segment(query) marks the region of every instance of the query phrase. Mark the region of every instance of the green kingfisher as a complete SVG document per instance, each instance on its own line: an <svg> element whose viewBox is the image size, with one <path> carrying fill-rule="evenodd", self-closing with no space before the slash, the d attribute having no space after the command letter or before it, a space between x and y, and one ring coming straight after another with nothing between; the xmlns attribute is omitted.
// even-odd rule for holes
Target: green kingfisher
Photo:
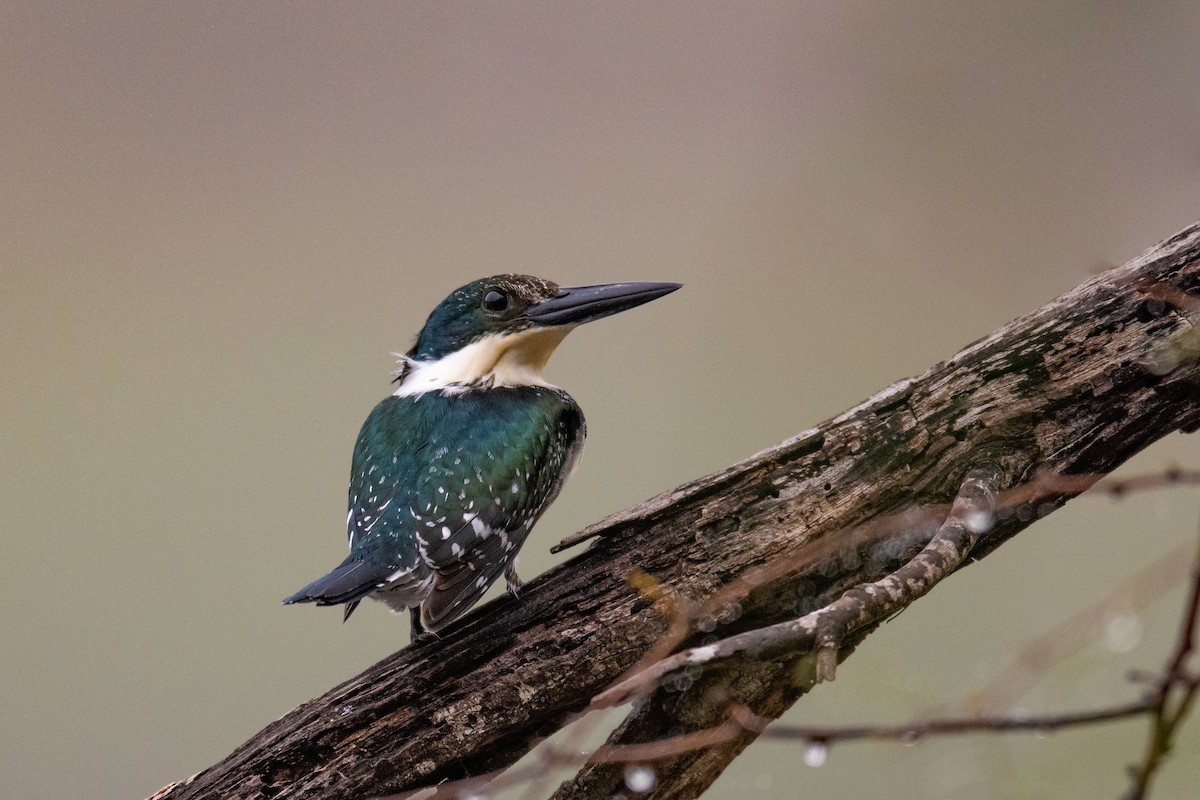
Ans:
<svg viewBox="0 0 1200 800"><path fill-rule="evenodd" d="M365 421L355 443L348 494L349 555L338 567L282 601L286 603L343 604L345 621L365 596L377 598L398 612L410 609L415 635L439 631L471 608L502 573L514 596L521 586L515 567L517 554L533 526L554 500L580 457L586 430L582 410L570 395L543 379L543 368L554 350L574 327L644 304L680 288L676 283L636 282L565 288L536 277L507 274L475 281L454 291L433 310L409 352L399 357L395 392L377 405Z"/></svg>

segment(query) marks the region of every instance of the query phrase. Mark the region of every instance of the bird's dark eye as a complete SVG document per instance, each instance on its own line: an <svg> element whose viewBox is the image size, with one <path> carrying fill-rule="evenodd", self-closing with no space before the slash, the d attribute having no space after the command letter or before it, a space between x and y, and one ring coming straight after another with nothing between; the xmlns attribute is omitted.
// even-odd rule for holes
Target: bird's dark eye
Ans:
<svg viewBox="0 0 1200 800"><path fill-rule="evenodd" d="M496 289L490 289L485 294L482 303L482 307L486 310L492 312L502 312L508 309L510 300L508 294L503 291Z"/></svg>

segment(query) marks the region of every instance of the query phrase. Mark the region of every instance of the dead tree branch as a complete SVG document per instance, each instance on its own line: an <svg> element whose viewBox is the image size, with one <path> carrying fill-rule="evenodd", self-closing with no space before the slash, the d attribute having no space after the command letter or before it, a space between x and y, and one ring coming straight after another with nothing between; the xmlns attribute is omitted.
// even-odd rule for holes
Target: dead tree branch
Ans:
<svg viewBox="0 0 1200 800"><path fill-rule="evenodd" d="M746 460L613 516L576 537L596 539L590 548L527 586L519 603L505 597L474 613L434 642L402 650L271 724L214 767L159 792L155 798L358 798L398 793L503 769L583 710L606 688L678 647L695 647L789 621L834 603L852 587L880 581L912 560L938 530L970 469L992 463L1001 494L1032 486L1028 501L997 511L994 526L979 538L969 557L979 559L1150 444L1173 431L1200 427L1200 338L1194 313L1200 285L1200 226L1192 226L1125 266L1099 275L1026 317L1016 320L914 379L901 381L834 419ZM741 651L707 665L686 687L660 687L642 699L608 744L621 747L686 736L725 724L734 705L774 720L816 681L818 660L813 654L784 649L770 656ZM739 725L708 747L669 753L655 761L656 797L687 798L700 794L759 732ZM590 762L555 794L564 798L607 797L624 786L625 764ZM837 644L837 660L845 659L878 620L850 629ZM734 598L728 611L701 620L689 613L717 596ZM630 575L643 575L641 591L630 584Z"/></svg>

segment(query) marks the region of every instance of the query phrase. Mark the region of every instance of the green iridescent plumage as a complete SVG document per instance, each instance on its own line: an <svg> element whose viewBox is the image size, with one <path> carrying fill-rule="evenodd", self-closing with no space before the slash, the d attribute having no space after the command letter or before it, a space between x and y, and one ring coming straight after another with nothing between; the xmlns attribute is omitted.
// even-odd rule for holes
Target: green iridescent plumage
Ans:
<svg viewBox="0 0 1200 800"><path fill-rule="evenodd" d="M435 631L454 609L469 607L507 567L539 516L557 494L571 462L584 442L584 423L579 407L563 392L541 387L513 387L451 395L433 392L411 397L390 397L378 405L367 420L356 444L349 492L351 561L371 561L371 574L390 577L406 569L408 581L380 596L391 605L404 608L433 576L421 623Z"/></svg>
<svg viewBox="0 0 1200 800"><path fill-rule="evenodd" d="M541 379L541 370L552 351L572 327L647 302L679 288L674 284L620 284L564 289L536 277L505 275L474 282L452 293L431 315L412 350L404 358L395 394L378 404L365 421L355 445L348 497L349 556L334 570L287 598L284 603L345 604L347 618L363 597L372 596L399 610L420 607L420 625L436 632L469 609L502 573L515 590L514 561L531 528L557 495L583 447L585 428L582 412L570 396Z"/></svg>

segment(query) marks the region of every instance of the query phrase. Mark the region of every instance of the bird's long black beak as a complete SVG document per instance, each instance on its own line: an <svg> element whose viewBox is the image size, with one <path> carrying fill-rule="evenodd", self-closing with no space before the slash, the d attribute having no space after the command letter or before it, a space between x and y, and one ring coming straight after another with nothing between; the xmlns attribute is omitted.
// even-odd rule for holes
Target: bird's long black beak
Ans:
<svg viewBox="0 0 1200 800"><path fill-rule="evenodd" d="M624 311L659 298L680 288L682 284L662 282L632 282L579 287L563 287L555 297L530 307L523 316L539 326L577 325Z"/></svg>

